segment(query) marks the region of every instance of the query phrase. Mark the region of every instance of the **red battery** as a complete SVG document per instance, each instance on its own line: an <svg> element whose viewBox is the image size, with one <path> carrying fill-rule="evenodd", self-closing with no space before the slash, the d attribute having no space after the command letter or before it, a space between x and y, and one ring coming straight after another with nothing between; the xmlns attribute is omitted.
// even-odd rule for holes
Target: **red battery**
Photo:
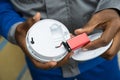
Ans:
<svg viewBox="0 0 120 80"><path fill-rule="evenodd" d="M90 42L90 40L87 35L88 34L84 33L82 34L81 34L72 38L68 40L66 41L68 42L66 42L70 49L73 50L77 49L85 45Z"/></svg>

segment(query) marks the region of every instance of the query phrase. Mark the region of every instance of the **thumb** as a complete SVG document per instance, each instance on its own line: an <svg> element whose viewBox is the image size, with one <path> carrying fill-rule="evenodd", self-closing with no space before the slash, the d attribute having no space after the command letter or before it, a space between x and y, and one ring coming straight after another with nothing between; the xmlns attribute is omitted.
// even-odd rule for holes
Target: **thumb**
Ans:
<svg viewBox="0 0 120 80"><path fill-rule="evenodd" d="M22 24L25 26L28 26L26 27L22 27L27 30L32 26L32 25L38 21L39 21L41 16L39 12L37 12L31 19L30 17L27 21L26 19L26 22Z"/></svg>
<svg viewBox="0 0 120 80"><path fill-rule="evenodd" d="M89 34L96 28L100 26L102 21L93 16L83 28L77 29L76 29L74 33L78 35L78 34L85 33Z"/></svg>
<svg viewBox="0 0 120 80"><path fill-rule="evenodd" d="M91 34L89 33L93 32L95 25L91 25L91 22L88 26L88 23L82 28L77 29L73 32L77 35L84 33Z"/></svg>
<svg viewBox="0 0 120 80"><path fill-rule="evenodd" d="M33 17L33 18L36 22L40 20L41 16L41 15L38 11Z"/></svg>

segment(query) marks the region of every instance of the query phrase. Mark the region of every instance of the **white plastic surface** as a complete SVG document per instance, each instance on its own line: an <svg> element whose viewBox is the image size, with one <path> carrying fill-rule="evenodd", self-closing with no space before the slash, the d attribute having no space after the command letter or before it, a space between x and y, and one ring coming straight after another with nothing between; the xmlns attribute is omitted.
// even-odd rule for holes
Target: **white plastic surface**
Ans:
<svg viewBox="0 0 120 80"><path fill-rule="evenodd" d="M56 47L60 45L62 41L65 41L70 38L70 36L69 32L65 26L61 23L55 20L49 19L45 19L40 21L39 21L32 26L27 33L26 40L26 42L28 50L33 57L38 60L43 62L47 62L52 60L53 61L58 61L62 59L67 53L67 52L63 45L61 47L57 48Z"/></svg>
<svg viewBox="0 0 120 80"><path fill-rule="evenodd" d="M66 42L66 39L67 41L70 37L70 34L67 28L61 23L55 20L49 19L46 19L39 21L32 26L27 33L26 38L26 42L29 53L30 51L31 56L38 60L43 62L54 61L59 61L64 58L67 54L68 53L64 47L61 43L62 41ZM112 40L107 46L103 47L93 50L84 51L80 49L75 50L73 55L72 56L73 59L79 61L84 61L92 59L97 57L104 53L110 46L112 44ZM97 33L95 34L89 36L89 37L91 41L92 41L100 37L102 33ZM61 47L58 46L62 45L61 46Z"/></svg>
<svg viewBox="0 0 120 80"><path fill-rule="evenodd" d="M74 53L72 57L74 60L80 61L84 61L92 59L97 57L104 53L111 45L112 44L112 40L107 46L99 48L92 50L85 51L81 50L81 48L74 51ZM99 38L100 37L102 33L96 33L94 34L89 36L90 40L92 41Z"/></svg>

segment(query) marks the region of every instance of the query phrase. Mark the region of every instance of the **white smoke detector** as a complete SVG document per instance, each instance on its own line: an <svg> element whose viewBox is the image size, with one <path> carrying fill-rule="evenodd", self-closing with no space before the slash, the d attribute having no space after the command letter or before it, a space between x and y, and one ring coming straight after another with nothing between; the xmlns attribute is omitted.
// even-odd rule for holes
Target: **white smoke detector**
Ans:
<svg viewBox="0 0 120 80"><path fill-rule="evenodd" d="M63 45L61 47L57 48L62 42L63 41L65 41L69 39L70 38L70 34L67 28L61 23L55 20L49 19L43 19L45 20L41 20L36 23L31 27L27 33L26 40L28 50L32 56L33 57L38 60L43 62L54 61L58 61L62 59L62 58L66 56L67 52Z"/></svg>
<svg viewBox="0 0 120 80"><path fill-rule="evenodd" d="M70 48L68 44L66 45L67 40L68 41L71 41L72 43L71 45L75 47L77 47L74 45L78 45L73 43L77 40L79 45L81 45L81 41L79 41L79 37L80 38L84 41L82 42L85 43L83 38L80 36L77 37L73 39L70 39L70 34L67 28L60 22L55 20L49 19L43 19L45 20L41 20L35 23L28 31L26 37L26 42L27 48L31 56L37 60L41 62L58 61L59 61L64 58L71 49L67 49L66 48L67 45L67 48ZM74 53L72 56L73 59L79 61L84 61L92 59L97 57L104 53L110 46L112 44L112 40L107 46L99 48L94 50L82 51L81 48L77 48L77 49L73 51ZM102 33L97 33L89 36L90 41L92 41L100 37ZM83 33L84 38L87 39L87 38ZM63 45L62 42L65 42Z"/></svg>

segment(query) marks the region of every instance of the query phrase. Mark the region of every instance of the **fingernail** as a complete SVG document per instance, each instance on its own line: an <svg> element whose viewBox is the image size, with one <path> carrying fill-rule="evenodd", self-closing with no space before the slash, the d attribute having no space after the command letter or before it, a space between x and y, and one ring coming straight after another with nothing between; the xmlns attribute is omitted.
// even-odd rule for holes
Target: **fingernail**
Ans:
<svg viewBox="0 0 120 80"><path fill-rule="evenodd" d="M52 67L53 66L57 65L57 62L53 62L55 61L51 62Z"/></svg>
<svg viewBox="0 0 120 80"><path fill-rule="evenodd" d="M37 21L40 20L40 13L38 11L33 17L33 19Z"/></svg>
<svg viewBox="0 0 120 80"><path fill-rule="evenodd" d="M83 30L81 29L76 29L75 32L75 34L77 34L81 31Z"/></svg>
<svg viewBox="0 0 120 80"><path fill-rule="evenodd" d="M81 28L79 29L75 30L77 31L80 31L84 29Z"/></svg>
<svg viewBox="0 0 120 80"><path fill-rule="evenodd" d="M34 15L33 18L33 20L36 20L36 15Z"/></svg>
<svg viewBox="0 0 120 80"><path fill-rule="evenodd" d="M33 20L35 20L35 16L34 15Z"/></svg>
<svg viewBox="0 0 120 80"><path fill-rule="evenodd" d="M88 49L84 48L81 49L84 51L88 51Z"/></svg>

